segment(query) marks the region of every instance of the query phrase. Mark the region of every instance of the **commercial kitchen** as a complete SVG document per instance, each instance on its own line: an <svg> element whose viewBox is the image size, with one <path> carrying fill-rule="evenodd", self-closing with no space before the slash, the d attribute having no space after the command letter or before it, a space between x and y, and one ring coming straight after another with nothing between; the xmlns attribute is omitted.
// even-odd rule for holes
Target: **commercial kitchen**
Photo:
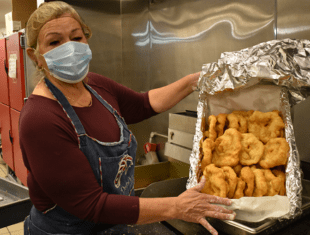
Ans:
<svg viewBox="0 0 310 235"><path fill-rule="evenodd" d="M306 0L293 1L287 0L250 0L221 1L203 0L74 0L65 0L74 7L92 30L94 36L88 41L93 53L93 58L90 64L90 71L103 75L138 92L143 92L167 85L188 74L203 70L203 65L219 61L223 53L237 51L274 40L310 40L310 2ZM0 5L7 6L8 12L0 11L0 17L7 20L0 28L12 27L1 31L0 40L0 196L0 234L23 234L23 221L28 214L32 205L27 188L27 170L23 162L19 144L18 123L21 110L34 88L30 78L36 69L26 52L25 24L30 15L42 1L12 0L0 0ZM200 92L199 89L168 111L129 127L136 137L138 144L135 172L135 195L141 197L164 197L177 196L186 190L191 178L191 160L199 116L198 109ZM304 91L305 97L301 102L291 105L290 110L297 150L297 164L301 173L301 213L294 218L277 220L272 218L257 222L208 220L218 231L220 235L237 234L299 234L310 235L310 124L310 102L309 89ZM170 235L193 234L211 234L200 225L179 220L169 220L156 223L141 225L128 225L132 234L165 234ZM11 16L6 14L11 11Z"/></svg>

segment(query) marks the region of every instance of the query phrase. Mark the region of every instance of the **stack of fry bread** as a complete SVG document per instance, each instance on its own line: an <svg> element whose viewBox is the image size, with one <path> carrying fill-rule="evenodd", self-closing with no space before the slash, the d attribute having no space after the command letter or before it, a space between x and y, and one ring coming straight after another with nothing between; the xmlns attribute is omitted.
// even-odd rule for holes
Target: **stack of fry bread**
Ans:
<svg viewBox="0 0 310 235"><path fill-rule="evenodd" d="M280 195L286 195L285 178L285 172L289 151L289 145L284 137L284 123L279 111L275 110L271 112L252 111L234 111L229 114L210 115L207 120L203 119L202 123L203 127L203 137L200 143L200 162L197 177L200 180L203 174L206 179L205 185L201 192L225 198L238 199L242 197L256 197Z"/></svg>

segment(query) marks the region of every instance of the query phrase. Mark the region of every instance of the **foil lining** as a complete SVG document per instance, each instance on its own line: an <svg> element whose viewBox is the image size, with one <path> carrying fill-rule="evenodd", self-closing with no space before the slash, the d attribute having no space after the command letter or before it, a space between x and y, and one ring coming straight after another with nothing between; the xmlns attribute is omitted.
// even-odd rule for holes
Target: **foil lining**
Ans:
<svg viewBox="0 0 310 235"><path fill-rule="evenodd" d="M293 125L291 117L291 112L288 94L288 88L283 87L281 91L280 102L280 110L283 115L283 119L285 126L285 137L288 143L289 143L290 149L288 161L286 169L286 194L289 199L290 203L290 211L287 215L279 219L290 219L294 218L302 213L301 207L302 205L302 184L301 180L302 176L302 172L300 168L300 160L295 140Z"/></svg>
<svg viewBox="0 0 310 235"><path fill-rule="evenodd" d="M232 90L246 87L265 82L287 87L290 94L290 102L291 106L305 100L310 93L310 40L299 40L285 39L283 40L274 40L258 44L258 45L235 52L226 52L221 54L221 58L216 62L203 65L202 70L198 84L198 88L200 92L212 95L227 90Z"/></svg>
<svg viewBox="0 0 310 235"><path fill-rule="evenodd" d="M310 40L299 40L285 39L283 40L274 40L258 44L258 45L235 52L226 52L221 54L221 58L216 62L203 65L198 84L199 97L197 107L197 120L192 152L190 158L190 166L189 179L187 183L187 189L191 188L197 185L197 174L201 155L200 150L200 141L203 136L202 129L202 121L206 116L211 107L208 107L208 97L216 95L220 93L232 91L237 91L254 86L264 84L270 84L282 87L280 98L280 106L279 110L282 112L285 125L285 137L290 146L290 151L286 171L286 184L287 196L290 202L290 212L286 215L277 219L293 219L301 214L302 198L302 186L301 184L302 172L300 168L300 161L295 139L291 113L291 107L307 98L310 93Z"/></svg>

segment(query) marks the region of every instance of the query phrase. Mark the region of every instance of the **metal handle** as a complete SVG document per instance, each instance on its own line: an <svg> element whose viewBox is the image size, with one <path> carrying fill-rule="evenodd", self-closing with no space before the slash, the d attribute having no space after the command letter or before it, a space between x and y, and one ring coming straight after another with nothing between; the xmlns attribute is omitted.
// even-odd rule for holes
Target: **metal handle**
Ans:
<svg viewBox="0 0 310 235"><path fill-rule="evenodd" d="M13 137L11 135L11 130L9 130L9 135L10 141L13 145Z"/></svg>
<svg viewBox="0 0 310 235"><path fill-rule="evenodd" d="M20 45L22 49L25 49L25 36L23 33L20 37Z"/></svg>
<svg viewBox="0 0 310 235"><path fill-rule="evenodd" d="M8 76L8 68L6 64L7 60L6 62L6 58L4 61L4 67L7 74Z"/></svg>
<svg viewBox="0 0 310 235"><path fill-rule="evenodd" d="M174 136L174 132L170 132L170 139L172 140Z"/></svg>

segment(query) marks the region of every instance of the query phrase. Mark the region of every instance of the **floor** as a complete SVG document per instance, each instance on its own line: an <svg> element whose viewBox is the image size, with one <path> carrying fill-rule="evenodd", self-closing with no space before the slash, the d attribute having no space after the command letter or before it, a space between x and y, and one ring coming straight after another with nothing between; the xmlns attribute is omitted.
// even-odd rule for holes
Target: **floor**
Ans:
<svg viewBox="0 0 310 235"><path fill-rule="evenodd" d="M24 234L23 229L23 222L21 222L7 227L1 228L0 229L0 235L22 235ZM5 165L6 164L3 164L1 157L0 160L0 177L6 178L7 174L7 169Z"/></svg>
<svg viewBox="0 0 310 235"><path fill-rule="evenodd" d="M0 228L0 234L3 235L22 235L24 234L23 227L23 222L21 222L4 228Z"/></svg>

